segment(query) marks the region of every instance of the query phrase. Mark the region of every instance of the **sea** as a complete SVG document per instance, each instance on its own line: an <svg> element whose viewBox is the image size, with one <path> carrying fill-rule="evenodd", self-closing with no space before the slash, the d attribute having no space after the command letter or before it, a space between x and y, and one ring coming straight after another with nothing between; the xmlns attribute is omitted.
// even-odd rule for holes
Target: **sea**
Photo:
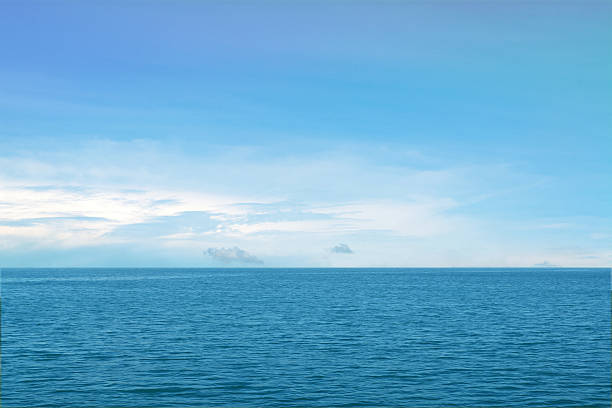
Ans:
<svg viewBox="0 0 612 408"><path fill-rule="evenodd" d="M364 268L320 269L73 268L67 269L2 269L1 276L1 407L465 407L611 407L611 294L610 269L480 269Z"/></svg>

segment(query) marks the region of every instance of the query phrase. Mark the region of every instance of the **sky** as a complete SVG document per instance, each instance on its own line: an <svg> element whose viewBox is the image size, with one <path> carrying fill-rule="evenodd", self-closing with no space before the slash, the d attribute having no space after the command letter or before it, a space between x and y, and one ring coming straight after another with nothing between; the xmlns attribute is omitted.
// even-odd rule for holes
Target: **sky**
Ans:
<svg viewBox="0 0 612 408"><path fill-rule="evenodd" d="M0 267L140 266L189 267L462 267L612 266L612 2L583 0L365 1L10 1L3 0L0 9Z"/></svg>

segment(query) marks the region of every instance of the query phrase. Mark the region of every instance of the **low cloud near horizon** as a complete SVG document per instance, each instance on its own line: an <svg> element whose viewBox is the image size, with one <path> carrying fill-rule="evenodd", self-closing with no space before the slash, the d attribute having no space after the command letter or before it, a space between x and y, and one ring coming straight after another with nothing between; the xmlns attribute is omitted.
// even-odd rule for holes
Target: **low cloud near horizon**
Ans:
<svg viewBox="0 0 612 408"><path fill-rule="evenodd" d="M263 264L262 260L244 250L240 249L240 248L236 246L232 248L209 248L204 251L204 254L209 256L216 260L226 263L237 262L242 263L259 264Z"/></svg>
<svg viewBox="0 0 612 408"><path fill-rule="evenodd" d="M543 262L534 264L533 266L536 267L558 267L561 265L551 263L547 261L545 261Z"/></svg>
<svg viewBox="0 0 612 408"><path fill-rule="evenodd" d="M354 253L352 249L346 244L341 243L331 248L331 252L334 253L348 254L352 254Z"/></svg>

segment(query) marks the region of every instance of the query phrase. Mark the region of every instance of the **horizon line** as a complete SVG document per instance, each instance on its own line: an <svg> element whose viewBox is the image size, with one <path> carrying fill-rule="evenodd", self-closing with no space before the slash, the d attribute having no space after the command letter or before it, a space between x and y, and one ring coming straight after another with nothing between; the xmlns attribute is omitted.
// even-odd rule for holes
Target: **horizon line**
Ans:
<svg viewBox="0 0 612 408"><path fill-rule="evenodd" d="M110 268L119 269L133 269L137 268L142 269L536 269L540 270L551 269L612 269L612 266L360 266L354 267L350 266L328 267L288 266L274 266L266 267L259 266L255 267L251 266L153 266L6 266L1 266L0 270L5 269L106 269Z"/></svg>

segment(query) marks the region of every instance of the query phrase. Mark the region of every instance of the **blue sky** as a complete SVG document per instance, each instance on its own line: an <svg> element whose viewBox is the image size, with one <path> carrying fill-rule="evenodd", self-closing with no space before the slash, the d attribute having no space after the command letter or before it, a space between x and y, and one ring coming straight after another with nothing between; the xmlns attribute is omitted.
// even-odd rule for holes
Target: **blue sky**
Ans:
<svg viewBox="0 0 612 408"><path fill-rule="evenodd" d="M609 266L612 262L612 7L608 1L539 1L219 2L83 2L69 1L3 2L0 29L0 143L0 266L412 266Z"/></svg>

